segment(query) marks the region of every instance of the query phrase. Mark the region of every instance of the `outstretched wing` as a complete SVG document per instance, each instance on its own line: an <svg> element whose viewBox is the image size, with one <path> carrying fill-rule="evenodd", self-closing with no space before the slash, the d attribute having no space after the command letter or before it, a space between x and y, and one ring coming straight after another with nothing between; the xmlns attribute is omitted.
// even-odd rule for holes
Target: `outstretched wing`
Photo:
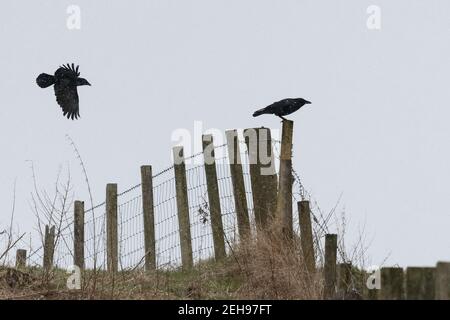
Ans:
<svg viewBox="0 0 450 320"><path fill-rule="evenodd" d="M72 64L64 65L58 68L55 73L55 77L57 80L54 86L55 93L57 102L63 110L63 115L70 119L77 119L79 116L79 101L76 84L77 79L80 74L78 71L79 67Z"/></svg>
<svg viewBox="0 0 450 320"><path fill-rule="evenodd" d="M76 86L70 79L62 78L59 82L54 85L54 88L57 102L63 110L63 115L70 119L76 119L80 116L79 111L79 100Z"/></svg>
<svg viewBox="0 0 450 320"><path fill-rule="evenodd" d="M60 78L67 77L76 79L80 74L79 70L79 66L75 66L72 62L71 66L70 64L63 65L59 67L55 73L55 77L58 78Z"/></svg>

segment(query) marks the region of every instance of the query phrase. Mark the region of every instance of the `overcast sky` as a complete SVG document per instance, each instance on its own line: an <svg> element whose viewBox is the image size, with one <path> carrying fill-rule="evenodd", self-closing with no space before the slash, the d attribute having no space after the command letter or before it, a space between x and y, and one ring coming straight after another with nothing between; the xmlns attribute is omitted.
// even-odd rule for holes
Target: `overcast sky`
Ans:
<svg viewBox="0 0 450 320"><path fill-rule="evenodd" d="M289 117L295 121L294 162L306 185L325 212L331 210L342 193L338 212L344 211L350 225L349 242L357 240L359 227L365 225L371 260L375 265L389 256L388 263L405 265L434 265L437 260L450 260L450 185L450 113L448 103L450 99L450 1L283 0L219 1L204 0L114 1L38 1L2 0L0 7L0 139L1 155L0 180L1 226L7 224L16 180L16 226L29 232L36 222L29 206L32 183L29 159L33 161L40 186L51 190L60 166L69 166L77 198L87 200L87 192L77 160L65 136L69 135L76 143L85 162L96 202L104 201L105 183L117 182L121 191L139 182L140 164L153 164L155 172L170 163L172 132L179 128L193 129L195 121L202 121L205 128L229 129L262 126L280 128L279 119L270 116L250 117L254 110L286 97L304 97L313 103ZM40 72L53 73L59 65L67 62L79 63L81 73L93 86L79 88L81 120L75 121L65 119L55 101L52 88L38 88L34 80ZM78 5L81 10L81 30L67 29L68 5ZM381 10L381 30L372 30L367 27L369 5L377 5Z"/></svg>

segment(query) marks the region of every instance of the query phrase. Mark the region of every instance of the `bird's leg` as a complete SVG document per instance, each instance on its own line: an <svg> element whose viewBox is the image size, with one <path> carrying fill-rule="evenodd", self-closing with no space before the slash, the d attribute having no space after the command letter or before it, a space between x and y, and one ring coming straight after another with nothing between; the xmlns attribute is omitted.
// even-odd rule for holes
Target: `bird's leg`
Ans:
<svg viewBox="0 0 450 320"><path fill-rule="evenodd" d="M277 116L280 117L283 121L287 121L287 119L280 115Z"/></svg>

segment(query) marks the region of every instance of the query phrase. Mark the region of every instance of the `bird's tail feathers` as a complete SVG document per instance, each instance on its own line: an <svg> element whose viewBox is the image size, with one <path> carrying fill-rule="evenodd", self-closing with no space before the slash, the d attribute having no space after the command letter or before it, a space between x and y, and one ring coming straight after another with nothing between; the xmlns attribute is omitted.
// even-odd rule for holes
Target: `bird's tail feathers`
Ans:
<svg viewBox="0 0 450 320"><path fill-rule="evenodd" d="M267 112L266 108L261 108L263 109L260 109L256 111L253 113L253 117L255 117L259 116L263 114L266 114Z"/></svg>
<svg viewBox="0 0 450 320"><path fill-rule="evenodd" d="M36 80L37 85L42 88L46 88L54 84L55 83L55 79L54 76L47 74L43 73L39 75Z"/></svg>

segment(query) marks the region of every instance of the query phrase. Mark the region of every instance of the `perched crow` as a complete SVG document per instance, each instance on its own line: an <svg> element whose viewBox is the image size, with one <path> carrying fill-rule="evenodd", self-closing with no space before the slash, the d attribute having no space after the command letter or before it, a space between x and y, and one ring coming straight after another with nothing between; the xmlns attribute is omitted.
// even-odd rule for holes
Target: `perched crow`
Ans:
<svg viewBox="0 0 450 320"><path fill-rule="evenodd" d="M57 102L63 110L63 115L71 119L76 119L80 116L79 111L79 100L77 90L77 86L87 85L91 84L85 79L79 77L80 73L78 72L79 66L75 67L73 63L71 64L64 65L58 68L53 76L48 74L42 73L37 77L36 82L40 88L45 88L54 85L54 89Z"/></svg>
<svg viewBox="0 0 450 320"><path fill-rule="evenodd" d="M306 100L302 98L290 98L286 99L283 99L253 113L253 117L255 117L264 114L273 114L285 120L284 116L288 115L296 111L306 104L311 104L311 102Z"/></svg>

